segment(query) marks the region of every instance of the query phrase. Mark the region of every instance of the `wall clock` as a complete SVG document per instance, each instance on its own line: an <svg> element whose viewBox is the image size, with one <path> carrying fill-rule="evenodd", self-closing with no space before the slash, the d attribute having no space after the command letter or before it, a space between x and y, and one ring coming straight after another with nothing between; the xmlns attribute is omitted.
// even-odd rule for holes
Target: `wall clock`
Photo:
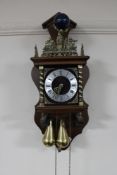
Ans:
<svg viewBox="0 0 117 175"><path fill-rule="evenodd" d="M69 37L69 32L76 27L76 23L65 14L59 12L53 16L42 24L43 29L48 29L50 37L45 43L41 56L38 56L38 51L35 45L35 55L31 59L34 64L32 71L32 78L39 91L39 100L35 107L35 114L34 118L37 125L41 130L43 135L43 143L48 146L54 145L59 151L67 149L70 145L75 136L81 133L83 129L87 123L89 118L88 115L88 104L84 101L83 94L83 90L88 79L89 75L89 71L87 65L87 60L90 58L84 54L84 49L82 44L80 55L77 51L76 40Z"/></svg>

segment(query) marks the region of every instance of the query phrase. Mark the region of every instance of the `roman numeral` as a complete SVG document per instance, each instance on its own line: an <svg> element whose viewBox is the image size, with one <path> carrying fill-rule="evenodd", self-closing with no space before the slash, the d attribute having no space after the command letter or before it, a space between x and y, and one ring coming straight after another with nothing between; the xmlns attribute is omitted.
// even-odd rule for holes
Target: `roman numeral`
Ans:
<svg viewBox="0 0 117 175"><path fill-rule="evenodd" d="M72 87L75 87L77 85L75 84L71 84Z"/></svg>
<svg viewBox="0 0 117 175"><path fill-rule="evenodd" d="M75 79L73 78L75 77L71 78L69 79L71 80Z"/></svg>
<svg viewBox="0 0 117 175"><path fill-rule="evenodd" d="M53 74L55 78L56 76L55 72L54 71Z"/></svg>
<svg viewBox="0 0 117 175"><path fill-rule="evenodd" d="M46 83L46 87L51 87L51 85L47 85Z"/></svg>
<svg viewBox="0 0 117 175"><path fill-rule="evenodd" d="M59 73L61 77L62 75L62 71L60 69Z"/></svg>
<svg viewBox="0 0 117 175"><path fill-rule="evenodd" d="M75 92L73 90L69 90L71 91L69 92L73 94Z"/></svg>
<svg viewBox="0 0 117 175"><path fill-rule="evenodd" d="M52 94L52 90L49 90L48 93L51 94Z"/></svg>

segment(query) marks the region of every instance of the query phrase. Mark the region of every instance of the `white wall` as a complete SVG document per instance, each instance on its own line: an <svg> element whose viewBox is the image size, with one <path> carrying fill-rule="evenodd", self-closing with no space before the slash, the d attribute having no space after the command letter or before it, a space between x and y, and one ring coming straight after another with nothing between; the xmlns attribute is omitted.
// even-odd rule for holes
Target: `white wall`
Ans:
<svg viewBox="0 0 117 175"><path fill-rule="evenodd" d="M45 41L48 37L48 35L21 35L17 36L0 36L0 175L25 175L50 174L54 175L54 147L47 149L42 143L42 134L33 121L34 111L34 106L38 100L38 92L32 80L30 75L33 65L29 58L34 55L34 45L37 44L40 53ZM91 57L88 63L90 71L90 78L85 89L85 98L89 105L89 114L90 120L83 132L83 134L76 137L72 144L72 158L71 173L73 174L86 175L117 175L117 168L116 164L117 160L117 141L116 137L117 129L116 125L117 121L116 99L117 93L117 71L116 67L117 63L116 55L117 47L117 37L116 33L106 34L92 34L71 35L78 39L78 51L82 42L84 43L85 49L85 53ZM117 17L116 6L117 1L95 1L90 0L86 1L63 1L50 1L49 3L47 0L41 1L20 1L6 0L4 1L0 0L0 20L0 31L3 25L7 31L7 26L12 23L13 25L27 23L33 25L33 21L39 25L49 17L58 11L65 11L70 17L78 22L78 17L81 21L96 20L116 20ZM58 154L58 162L57 175L61 174L68 175L68 150ZM4 12L6 14L3 19ZM43 14L44 10L47 13ZM53 2L54 5L50 5ZM85 14L83 11L85 8Z"/></svg>
<svg viewBox="0 0 117 175"><path fill-rule="evenodd" d="M85 20L117 20L116 16L117 6L117 1L115 0L48 0L50 1L44 0L20 0L22 1L16 0L0 0L0 19L1 23L5 23L6 24L12 22L10 23L19 22L17 23L24 22L37 23L38 25L41 23L50 16L58 11L62 11L69 14L74 20L78 21L78 19Z"/></svg>

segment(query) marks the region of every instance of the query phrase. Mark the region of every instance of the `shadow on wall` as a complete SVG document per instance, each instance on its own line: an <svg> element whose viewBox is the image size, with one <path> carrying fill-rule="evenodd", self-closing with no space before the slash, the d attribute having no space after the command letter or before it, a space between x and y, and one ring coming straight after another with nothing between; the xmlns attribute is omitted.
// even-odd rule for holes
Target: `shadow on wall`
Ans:
<svg viewBox="0 0 117 175"><path fill-rule="evenodd" d="M37 127L34 122L34 106L38 100L39 95L37 89L32 80L30 75L32 67L31 63L27 62L27 63L19 65L7 65L5 76L3 83L1 79L1 81L5 91L4 102L5 100L5 105L4 109L5 109L3 117L1 118L1 122L5 122L5 125L9 131L11 128L14 132L18 132L18 136L16 140L16 144L21 147L34 147L42 149L42 135L40 131ZM84 148L88 146L88 139L85 133L89 130L102 129L106 129L106 124L109 120L113 120L106 113L107 109L108 93L109 84L114 82L116 78L111 75L108 70L106 64L101 61L92 61L89 67L90 71L90 78L86 87L86 93L87 101L89 104L89 119L90 119L88 124L84 130L82 135L77 136L74 142L75 142L73 149L74 151L78 147Z"/></svg>
<svg viewBox="0 0 117 175"><path fill-rule="evenodd" d="M111 120L113 120L113 117L108 115L107 113L109 97L109 86L115 82L117 77L112 76L109 72L108 69L109 65L107 65L102 61L93 61L92 63L91 61L89 68L90 72L90 76L87 84L84 90L84 92L86 88L86 98L84 98L89 105L89 122L85 128L82 134L77 136L73 142L73 150L74 150L78 147L79 147L83 148L88 147L88 138L86 134L87 132L88 131L92 130L105 129L103 130L107 129L107 123Z"/></svg>
<svg viewBox="0 0 117 175"><path fill-rule="evenodd" d="M16 135L15 143L17 146L24 147L36 147L39 149L41 141L42 136L40 131L37 127L34 122L34 106L38 100L39 96L38 90L36 88L31 78L31 74L32 64L30 60L29 61L29 62L22 64L10 64L6 65L6 70L3 78L2 76L0 82L2 82L2 86L4 90L4 94L2 114L0 118L1 122L5 125L7 133L8 132L12 130Z"/></svg>

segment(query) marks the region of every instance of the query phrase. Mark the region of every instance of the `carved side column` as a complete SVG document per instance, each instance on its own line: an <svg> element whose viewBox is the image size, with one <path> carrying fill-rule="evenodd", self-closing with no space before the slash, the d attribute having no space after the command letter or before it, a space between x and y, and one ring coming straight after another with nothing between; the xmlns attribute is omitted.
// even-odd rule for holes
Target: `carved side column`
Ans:
<svg viewBox="0 0 117 175"><path fill-rule="evenodd" d="M39 84L39 88L40 98L39 102L41 106L44 102L44 66L39 66L39 80L40 78Z"/></svg>
<svg viewBox="0 0 117 175"><path fill-rule="evenodd" d="M78 104L79 106L83 106L84 105L83 94L83 65L78 65L78 86L79 90L78 99Z"/></svg>

